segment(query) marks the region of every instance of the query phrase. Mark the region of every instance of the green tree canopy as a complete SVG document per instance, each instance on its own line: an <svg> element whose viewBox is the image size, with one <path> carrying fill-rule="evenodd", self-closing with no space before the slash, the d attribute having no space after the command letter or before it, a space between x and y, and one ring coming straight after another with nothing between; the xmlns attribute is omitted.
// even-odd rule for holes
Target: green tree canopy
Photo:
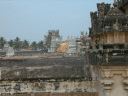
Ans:
<svg viewBox="0 0 128 96"><path fill-rule="evenodd" d="M38 43L38 47L39 49L43 49L44 47L44 42L43 41L39 41Z"/></svg>
<svg viewBox="0 0 128 96"><path fill-rule="evenodd" d="M8 42L11 47L14 47L14 40L11 40L9 41Z"/></svg>
<svg viewBox="0 0 128 96"><path fill-rule="evenodd" d="M22 42L22 48L25 49L29 48L29 41L25 40Z"/></svg>
<svg viewBox="0 0 128 96"><path fill-rule="evenodd" d="M33 41L31 44L32 51L33 50L37 50L37 45L36 41Z"/></svg>
<svg viewBox="0 0 128 96"><path fill-rule="evenodd" d="M14 49L19 50L20 50L22 46L22 42L19 37L16 37L14 40Z"/></svg>
<svg viewBox="0 0 128 96"><path fill-rule="evenodd" d="M0 37L0 49L2 49L3 48L5 43L6 43L6 41L4 37Z"/></svg>

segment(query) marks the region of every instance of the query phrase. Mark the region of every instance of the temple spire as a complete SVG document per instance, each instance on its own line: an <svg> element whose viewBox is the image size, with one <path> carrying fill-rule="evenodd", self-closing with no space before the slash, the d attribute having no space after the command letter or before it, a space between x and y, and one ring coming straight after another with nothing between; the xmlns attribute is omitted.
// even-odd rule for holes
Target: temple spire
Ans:
<svg viewBox="0 0 128 96"><path fill-rule="evenodd" d="M119 2L119 0L114 0L113 6L116 7L118 6Z"/></svg>

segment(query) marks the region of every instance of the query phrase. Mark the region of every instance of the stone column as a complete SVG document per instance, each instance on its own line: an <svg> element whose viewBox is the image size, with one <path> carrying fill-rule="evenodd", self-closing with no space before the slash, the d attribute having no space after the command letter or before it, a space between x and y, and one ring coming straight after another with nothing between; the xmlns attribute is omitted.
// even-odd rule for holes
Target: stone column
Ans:
<svg viewBox="0 0 128 96"><path fill-rule="evenodd" d="M0 66L0 81L1 79L1 71L2 71Z"/></svg>
<svg viewBox="0 0 128 96"><path fill-rule="evenodd" d="M100 82L102 86L100 86L104 89L103 93L104 92L105 96L128 96L128 66L102 66L102 68ZM103 96L104 96L104 95L100 95Z"/></svg>
<svg viewBox="0 0 128 96"><path fill-rule="evenodd" d="M104 91L105 95L106 96L111 96L111 94L112 86L114 81L112 80L101 80L101 85L102 83L105 93Z"/></svg>
<svg viewBox="0 0 128 96"><path fill-rule="evenodd" d="M128 96L128 79L123 81L124 87L125 91L126 89L127 95Z"/></svg>

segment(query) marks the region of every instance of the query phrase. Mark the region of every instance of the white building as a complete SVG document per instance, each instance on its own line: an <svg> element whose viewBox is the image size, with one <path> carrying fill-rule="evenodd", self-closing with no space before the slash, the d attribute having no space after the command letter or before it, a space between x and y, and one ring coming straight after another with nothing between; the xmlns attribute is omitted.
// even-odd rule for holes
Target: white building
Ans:
<svg viewBox="0 0 128 96"><path fill-rule="evenodd" d="M77 52L77 47L76 38L74 37L70 37L70 39L69 37L67 41L69 45L69 47L67 53L73 55L71 54L76 54Z"/></svg>

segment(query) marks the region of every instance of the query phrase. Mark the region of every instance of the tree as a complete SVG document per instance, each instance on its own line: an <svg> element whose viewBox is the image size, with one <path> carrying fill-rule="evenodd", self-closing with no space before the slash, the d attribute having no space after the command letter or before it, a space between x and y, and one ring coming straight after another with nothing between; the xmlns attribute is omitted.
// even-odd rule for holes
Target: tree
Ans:
<svg viewBox="0 0 128 96"><path fill-rule="evenodd" d="M26 40L25 39L22 43L22 48L25 49L29 48L29 42Z"/></svg>
<svg viewBox="0 0 128 96"><path fill-rule="evenodd" d="M51 35L48 34L48 36L45 35L44 37L45 39L45 45L48 47L46 48L50 48L51 42L51 38L52 40Z"/></svg>
<svg viewBox="0 0 128 96"><path fill-rule="evenodd" d="M11 40L9 41L8 42L11 47L14 47L14 42L15 41Z"/></svg>
<svg viewBox="0 0 128 96"><path fill-rule="evenodd" d="M37 45L36 41L33 41L31 44L32 51L33 50L37 50Z"/></svg>
<svg viewBox="0 0 128 96"><path fill-rule="evenodd" d="M6 39L5 41L4 37L0 37L0 49L2 49L3 48L5 43L6 43Z"/></svg>
<svg viewBox="0 0 128 96"><path fill-rule="evenodd" d="M16 50L20 50L22 46L22 42L19 37L16 37L14 41L14 47Z"/></svg>
<svg viewBox="0 0 128 96"><path fill-rule="evenodd" d="M39 41L38 43L38 47L39 49L43 49L44 48L44 44L43 41Z"/></svg>

